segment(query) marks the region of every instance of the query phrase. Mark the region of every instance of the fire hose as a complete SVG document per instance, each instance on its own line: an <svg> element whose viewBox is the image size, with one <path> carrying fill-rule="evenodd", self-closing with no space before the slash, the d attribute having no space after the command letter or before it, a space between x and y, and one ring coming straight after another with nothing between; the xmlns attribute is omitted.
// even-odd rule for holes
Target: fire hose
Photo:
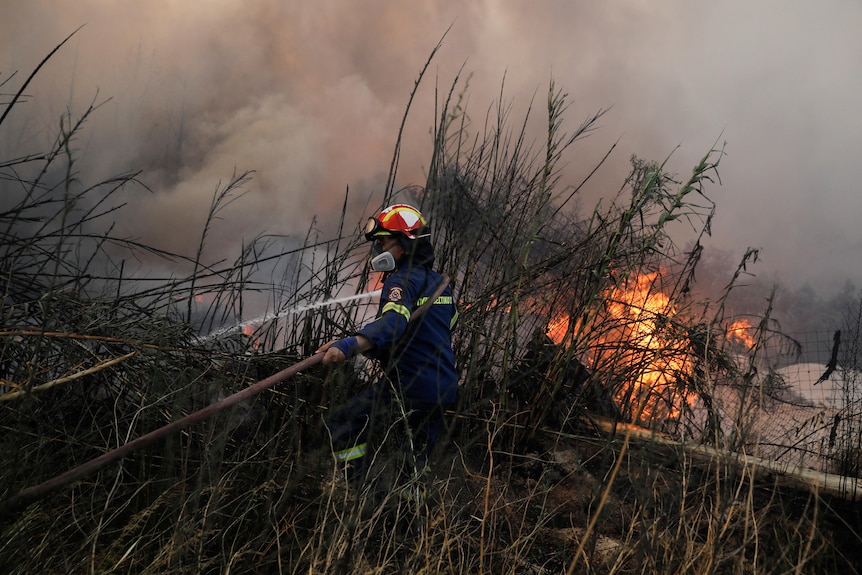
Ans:
<svg viewBox="0 0 862 575"><path fill-rule="evenodd" d="M21 510L42 497L52 492L79 480L127 456L164 438L245 401L309 368L319 364L326 352L318 352L277 373L223 399L186 416L143 435L42 483L25 489L0 504L0 517ZM424 304L411 314L410 321L414 321L429 309L449 283L449 278L445 275L440 285Z"/></svg>

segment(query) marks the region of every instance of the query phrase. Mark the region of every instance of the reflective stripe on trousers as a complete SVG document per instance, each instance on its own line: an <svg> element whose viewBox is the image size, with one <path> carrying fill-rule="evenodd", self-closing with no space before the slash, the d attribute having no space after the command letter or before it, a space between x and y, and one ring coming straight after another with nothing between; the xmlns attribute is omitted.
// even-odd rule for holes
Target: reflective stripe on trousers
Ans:
<svg viewBox="0 0 862 575"><path fill-rule="evenodd" d="M363 443L340 451L333 452L334 457L340 462L348 462L365 456L367 452L367 443Z"/></svg>

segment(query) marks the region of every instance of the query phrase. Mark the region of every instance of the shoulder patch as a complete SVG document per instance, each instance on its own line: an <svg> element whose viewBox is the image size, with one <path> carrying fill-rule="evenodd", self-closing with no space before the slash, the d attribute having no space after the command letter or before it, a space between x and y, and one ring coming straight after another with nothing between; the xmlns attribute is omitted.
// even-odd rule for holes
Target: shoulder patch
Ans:
<svg viewBox="0 0 862 575"><path fill-rule="evenodd" d="M390 288L387 297L388 301L393 302L400 302L403 297L403 290L401 286L397 286Z"/></svg>

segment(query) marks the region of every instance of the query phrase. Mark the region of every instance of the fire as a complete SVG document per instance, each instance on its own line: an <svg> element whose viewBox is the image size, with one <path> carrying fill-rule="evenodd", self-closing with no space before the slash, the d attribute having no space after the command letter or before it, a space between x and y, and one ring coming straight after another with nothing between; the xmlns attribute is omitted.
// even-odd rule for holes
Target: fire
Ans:
<svg viewBox="0 0 862 575"><path fill-rule="evenodd" d="M242 333L250 338L252 341L251 345L252 349L256 350L260 348L260 338L255 336L256 328L252 324L248 324L242 327Z"/></svg>
<svg viewBox="0 0 862 575"><path fill-rule="evenodd" d="M686 339L674 333L674 317L677 312L670 298L658 288L660 273L654 272L638 276L606 291L604 312L595 321L588 344L591 362L600 371L622 381L615 389L615 398L618 404L633 421L649 422L654 419L665 419L678 417L682 404L690 399L679 381L691 372L692 368Z"/></svg>
<svg viewBox="0 0 862 575"><path fill-rule="evenodd" d="M727 328L727 338L730 340L734 340L750 349L754 349L757 343L755 339L749 332L754 329L748 320L744 319L733 321Z"/></svg>
<svg viewBox="0 0 862 575"><path fill-rule="evenodd" d="M603 307L589 322L584 330L574 330L586 339L577 344L587 351L581 358L613 392L616 404L630 421L648 424L653 421L672 420L678 418L683 408L696 397L687 390L686 383L693 373L695 361L687 327L690 323L676 308L672 299L661 288L662 276L660 271L632 276L603 293ZM570 331L570 315L552 311L546 329L547 336L557 345L567 345L566 338ZM747 319L732 321L727 328L726 338L752 349L756 347L754 328Z"/></svg>
<svg viewBox="0 0 862 575"><path fill-rule="evenodd" d="M554 343L558 345L562 344L569 327L569 316L566 314L561 314L549 321L546 332L548 336Z"/></svg>
<svg viewBox="0 0 862 575"><path fill-rule="evenodd" d="M205 303L204 295L201 293L194 293L190 296L177 294L173 296L173 299L177 301L184 301L190 298L197 303Z"/></svg>

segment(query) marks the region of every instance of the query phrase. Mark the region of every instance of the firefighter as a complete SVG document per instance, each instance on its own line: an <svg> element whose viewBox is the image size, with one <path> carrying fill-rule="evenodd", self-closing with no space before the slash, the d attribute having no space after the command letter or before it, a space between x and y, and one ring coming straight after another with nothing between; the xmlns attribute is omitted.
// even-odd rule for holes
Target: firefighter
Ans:
<svg viewBox="0 0 862 575"><path fill-rule="evenodd" d="M378 312L375 319L350 336L324 344L317 352L324 352L323 364L336 364L360 354L378 361L385 376L334 411L327 419L335 459L345 466L348 480L365 481L369 465L384 434L391 433L400 439L402 452L407 459L405 468L411 477L418 477L424 471L430 453L438 439L446 409L455 404L458 378L455 364L451 334L459 316L449 286L412 322L411 315L431 298L444 279L432 268L435 256L426 220L416 208L406 204L397 204L388 207L368 220L364 235L373 245L372 270L384 273Z"/></svg>

